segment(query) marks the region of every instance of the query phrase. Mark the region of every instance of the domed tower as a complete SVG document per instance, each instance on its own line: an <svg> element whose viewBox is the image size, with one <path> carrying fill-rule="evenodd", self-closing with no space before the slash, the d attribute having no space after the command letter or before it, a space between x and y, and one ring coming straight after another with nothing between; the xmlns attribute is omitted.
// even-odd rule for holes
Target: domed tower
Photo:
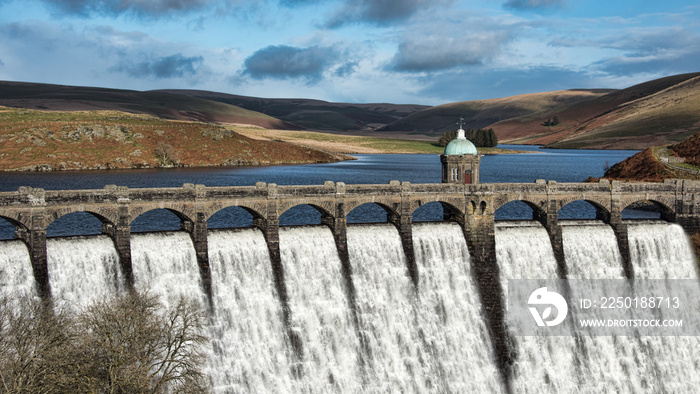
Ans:
<svg viewBox="0 0 700 394"><path fill-rule="evenodd" d="M462 119L460 119L460 126L457 137L453 140L449 142L441 156L442 170L442 183L473 184L479 183L479 175L480 157L474 144L465 137L465 132L462 128Z"/></svg>

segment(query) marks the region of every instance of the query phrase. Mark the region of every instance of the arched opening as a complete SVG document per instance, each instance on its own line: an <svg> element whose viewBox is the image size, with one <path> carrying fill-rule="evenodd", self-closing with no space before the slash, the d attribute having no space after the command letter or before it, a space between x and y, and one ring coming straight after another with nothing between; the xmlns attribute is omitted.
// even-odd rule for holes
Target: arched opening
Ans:
<svg viewBox="0 0 700 394"><path fill-rule="evenodd" d="M93 213L85 211L77 211L62 216L53 221L46 229L46 233L47 237L85 236L86 235L98 235L102 233L102 226L103 222L107 222L107 220Z"/></svg>
<svg viewBox="0 0 700 394"><path fill-rule="evenodd" d="M520 200L515 200L507 203L498 208L494 213L495 220L532 220L538 218L538 215L542 215L544 214L539 207L529 202Z"/></svg>
<svg viewBox="0 0 700 394"><path fill-rule="evenodd" d="M622 220L660 220L673 221L673 211L665 205L659 202L651 200L639 200L627 205L622 211Z"/></svg>
<svg viewBox="0 0 700 394"><path fill-rule="evenodd" d="M412 222L424 222L445 221L460 214L456 208L449 204L438 201L434 201L422 205L415 210L412 215Z"/></svg>
<svg viewBox="0 0 700 394"><path fill-rule="evenodd" d="M301 225L316 225L321 224L322 212L319 208L309 204L301 204L303 205L298 205L291 208L282 213L279 217L279 222L280 226Z"/></svg>
<svg viewBox="0 0 700 394"><path fill-rule="evenodd" d="M210 229L239 228L252 227L254 217L253 213L245 208L238 206L232 206L225 208L218 211L207 220L207 228Z"/></svg>
<svg viewBox="0 0 700 394"><path fill-rule="evenodd" d="M351 210L347 215L347 223L384 223L388 222L388 212L390 212L390 208L384 206L376 203L365 203Z"/></svg>
<svg viewBox="0 0 700 394"><path fill-rule="evenodd" d="M4 217L0 216L0 240L10 240L15 239L15 235L16 227L11 221Z"/></svg>
<svg viewBox="0 0 700 394"><path fill-rule="evenodd" d="M181 224L183 220L188 220L184 215L173 210L159 208L147 211L141 214L130 223L132 233L141 232L177 231L181 229Z"/></svg>
<svg viewBox="0 0 700 394"><path fill-rule="evenodd" d="M563 206L558 212L558 220L605 220L609 215L605 209L598 205L588 200L575 200Z"/></svg>

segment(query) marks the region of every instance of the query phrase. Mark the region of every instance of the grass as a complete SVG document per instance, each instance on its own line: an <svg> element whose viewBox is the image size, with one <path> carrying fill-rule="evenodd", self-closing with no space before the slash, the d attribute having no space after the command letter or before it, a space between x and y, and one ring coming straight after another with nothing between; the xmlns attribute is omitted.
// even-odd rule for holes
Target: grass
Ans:
<svg viewBox="0 0 700 394"><path fill-rule="evenodd" d="M398 153L421 154L443 154L444 148L439 146L437 142L403 139L395 139L379 137L353 136L347 136L329 133L304 131L275 130L255 128L231 127L234 131L254 139L273 140L283 141L324 150L334 153L352 154L357 153ZM517 151L493 148L479 148L478 151L483 154L518 153L522 151Z"/></svg>

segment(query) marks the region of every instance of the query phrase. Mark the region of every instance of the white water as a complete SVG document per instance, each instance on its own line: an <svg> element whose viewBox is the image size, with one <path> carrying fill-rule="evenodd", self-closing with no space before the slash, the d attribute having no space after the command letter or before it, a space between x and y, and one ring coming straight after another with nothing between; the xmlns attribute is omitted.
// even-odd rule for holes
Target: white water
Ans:
<svg viewBox="0 0 700 394"><path fill-rule="evenodd" d="M280 241L293 328L302 340L304 355L299 361L290 349L265 241L258 230L211 231L209 241L213 299L210 332L212 343L208 368L216 392L368 392L495 392L503 390L493 362L477 292L469 270L469 257L459 228L449 224L415 224L414 245L419 275L417 292L409 278L400 238L391 225L349 226L348 239L359 324L355 329L345 293L345 281L330 232L322 228L281 228ZM700 384L700 343L697 337L648 337L580 338L576 343L573 337L518 338L513 388L515 392L693 392ZM53 293L80 306L111 292L119 293L121 278L113 246L107 237L49 239L50 280ZM132 255L136 288L160 295L165 302L181 294L205 300L195 253L189 236L184 233L132 234ZM685 235L677 225L642 225L629 227L630 249L637 278L699 278ZM497 255L504 291L509 278L557 278L556 265L546 232L540 227L516 227L500 224L496 228ZM563 227L563 237L570 278L619 278L622 274L613 234L608 227ZM0 292L34 291L31 266L25 245L18 241L0 242ZM298 378L292 371L302 371Z"/></svg>
<svg viewBox="0 0 700 394"><path fill-rule="evenodd" d="M34 277L28 250L26 245L22 241L16 240L0 242L0 296L29 295L38 296L35 286Z"/></svg>
<svg viewBox="0 0 700 394"><path fill-rule="evenodd" d="M172 304L181 296L188 297L200 302L202 306L206 304L206 296L204 295L201 276L192 241L186 232L174 232L131 234L132 263L135 289L146 292L159 297L160 301L167 306Z"/></svg>
<svg viewBox="0 0 700 394"><path fill-rule="evenodd" d="M461 228L455 223L427 223L413 225L414 250L419 274L419 298L417 306L418 324L421 343L429 360L423 370L423 375L432 381L432 390L439 393L502 392L503 388L495 363L489 335L484 321L479 295L470 271L470 257Z"/></svg>
<svg viewBox="0 0 700 394"><path fill-rule="evenodd" d="M575 344L573 337L518 337L513 335L518 356L513 368L512 385L517 393L541 393L545 392L560 393L577 391L574 360ZM495 234L497 260L500 270L500 279L504 294L507 298L508 279L558 279L557 265L546 230L538 222L496 222Z"/></svg>
<svg viewBox="0 0 700 394"><path fill-rule="evenodd" d="M214 390L218 393L275 393L285 393L291 387L290 358L286 341L281 305L276 291L268 249L262 233L256 229L210 231L208 236L209 256L212 281L212 291L214 308L211 320L210 332L212 343L207 371L210 375Z"/></svg>
<svg viewBox="0 0 700 394"><path fill-rule="evenodd" d="M665 289L661 294L672 293L673 284L669 279L699 279L697 264L687 236L679 225L666 223L629 225L628 232L630 251L635 278L658 279L667 279ZM676 393L685 392L696 392L700 386L700 337L663 336L665 337L641 337L640 339L648 354L649 359L654 360L653 370L649 372L651 390L658 392ZM697 289L700 290L700 282Z"/></svg>
<svg viewBox="0 0 700 394"><path fill-rule="evenodd" d="M303 352L301 356L299 372L304 377L293 382L290 392L303 393L336 393L359 392L360 386L358 363L359 342L352 322L351 307L346 297L345 280L333 236L327 227L308 227L280 228L280 249L291 315L291 327L302 340Z"/></svg>
<svg viewBox="0 0 700 394"><path fill-rule="evenodd" d="M53 298L76 309L84 307L93 301L105 299L123 292L125 288L124 280L119 263L118 255L111 239L103 234L97 236L60 238L47 238L47 258L49 281Z"/></svg>
<svg viewBox="0 0 700 394"><path fill-rule="evenodd" d="M417 321L414 308L416 294L408 273L406 262L398 232L391 224L361 225L349 226L347 230L348 248L353 272L352 276L356 291L356 307L363 350L361 357L364 367L364 389L370 393L393 393L424 392L428 391L426 380L422 373L423 367L421 361L423 356L417 329Z"/></svg>
<svg viewBox="0 0 700 394"><path fill-rule="evenodd" d="M576 376L578 386L582 392L597 393L607 391L622 393L642 392L649 389L648 381L653 375L654 360L649 358L638 336L621 336L613 337L581 335L577 337L579 349L574 355L579 366ZM592 224L576 224L562 225L562 237L569 278L574 279L624 279L622 261L615 235L611 227L602 223ZM574 291L571 298L575 300L580 298Z"/></svg>

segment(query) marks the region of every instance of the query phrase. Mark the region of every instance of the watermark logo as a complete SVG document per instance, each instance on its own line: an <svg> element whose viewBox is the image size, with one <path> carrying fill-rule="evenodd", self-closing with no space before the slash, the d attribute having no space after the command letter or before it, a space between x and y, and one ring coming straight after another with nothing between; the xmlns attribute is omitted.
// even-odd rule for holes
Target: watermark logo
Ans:
<svg viewBox="0 0 700 394"><path fill-rule="evenodd" d="M568 311L568 306L564 298L559 293L552 291L547 291L547 287L540 287L530 294L528 301L530 313L539 327L552 326L556 326L563 322L567 315ZM540 313L538 308L532 305L542 306L543 305L549 305ZM556 315L552 316L552 307L556 308Z"/></svg>

